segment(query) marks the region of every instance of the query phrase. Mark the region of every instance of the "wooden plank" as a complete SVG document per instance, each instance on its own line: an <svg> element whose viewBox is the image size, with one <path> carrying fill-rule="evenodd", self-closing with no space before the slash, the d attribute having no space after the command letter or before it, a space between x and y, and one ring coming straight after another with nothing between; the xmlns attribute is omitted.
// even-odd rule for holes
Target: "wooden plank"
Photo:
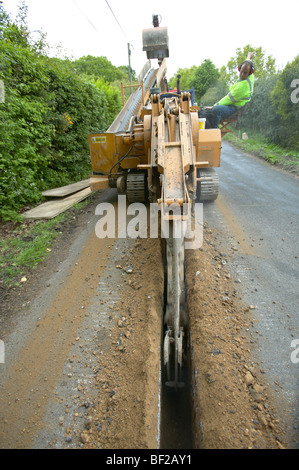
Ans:
<svg viewBox="0 0 299 470"><path fill-rule="evenodd" d="M92 175L90 179L90 189L93 191L98 190L105 189L109 188L109 181L108 176L100 176Z"/></svg>
<svg viewBox="0 0 299 470"><path fill-rule="evenodd" d="M26 219L51 219L55 217L61 213L67 210L76 203L77 203L90 196L93 193L89 187L82 190L63 199L59 200L54 200L43 203L36 207L22 214Z"/></svg>
<svg viewBox="0 0 299 470"><path fill-rule="evenodd" d="M88 187L90 182L90 179L86 179L79 182L64 186L45 191L42 192L42 195L48 197L64 197L77 192L83 189Z"/></svg>

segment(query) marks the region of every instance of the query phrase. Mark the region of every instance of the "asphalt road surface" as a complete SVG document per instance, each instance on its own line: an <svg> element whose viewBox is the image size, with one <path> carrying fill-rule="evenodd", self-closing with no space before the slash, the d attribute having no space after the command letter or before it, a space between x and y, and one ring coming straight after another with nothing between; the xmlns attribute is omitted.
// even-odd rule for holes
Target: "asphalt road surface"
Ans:
<svg viewBox="0 0 299 470"><path fill-rule="evenodd" d="M101 448L130 448L137 443L141 449L144 441L155 447L158 402L159 348L153 340L159 338L162 288L162 264L155 244L120 238L115 240L96 238L95 206L101 202L115 203L115 191L97 193L90 207L63 229L61 238L52 248L51 255L37 271L29 276L23 290L13 296L15 312L9 316L4 309L0 324L5 334L5 363L1 365L1 382L0 405L1 412L0 443L1 448L78 448L86 445ZM299 226L299 193L298 178L270 166L259 159L243 154L224 143L220 169L220 195L215 203L204 205L204 217L210 227L217 238L217 252L230 253L234 256L221 256L222 261L229 263L230 282L236 282L236 295L242 300L234 299L232 304L240 307L240 315L245 315L243 305L252 306L248 322L251 362L264 371L262 383L275 403L275 412L278 420L288 432L287 441L289 447L299 448L298 394L299 360L298 287L298 246L296 237ZM222 384L228 394L232 382L246 397L235 413L227 415L225 409L231 410L231 396L228 404L222 404L222 413L216 416L213 443L221 435L226 440L217 442L217 447L233 438L231 447L254 442L244 435L245 424L252 431L252 401L249 416L238 420L238 410L246 410L247 398L238 366L246 363L236 358L232 370L225 364L218 369L213 363L219 358L210 354L211 341L220 340L222 330L210 337L211 326L206 326L208 345L202 345L203 361L208 369L212 363L217 385L202 380L202 386L207 393L200 396L202 408L206 407L207 423L212 421L208 413L213 403L217 412L220 402L214 388ZM219 294L210 264L215 257L208 257L202 271L199 258L197 267L210 281L206 302ZM120 265L134 267L132 274L119 269ZM216 311L221 315L227 306ZM222 426L216 429L222 417ZM97 433L86 435L87 430ZM94 407L94 399L100 410ZM209 307L215 309L216 302Z"/></svg>
<svg viewBox="0 0 299 470"><path fill-rule="evenodd" d="M294 447L298 448L299 440L299 332L298 310L299 274L298 264L299 202L299 182L297 177L270 166L260 159L247 155L223 142L221 161L221 167L217 170L220 180L220 194L215 204L204 205L204 218L210 226L220 229L228 236L223 238L234 243L237 255L233 266L245 301L253 307L257 323L253 350L256 360L262 364L270 387L277 401L277 406L281 411L280 419L284 420L293 442Z"/></svg>

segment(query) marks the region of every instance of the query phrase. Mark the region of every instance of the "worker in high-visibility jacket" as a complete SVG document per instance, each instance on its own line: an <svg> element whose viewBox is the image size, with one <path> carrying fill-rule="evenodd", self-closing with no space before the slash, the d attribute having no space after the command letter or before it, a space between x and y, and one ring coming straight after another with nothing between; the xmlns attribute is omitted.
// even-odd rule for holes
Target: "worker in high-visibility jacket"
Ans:
<svg viewBox="0 0 299 470"><path fill-rule="evenodd" d="M239 73L239 78L235 84L231 88L228 94L212 107L204 108L209 111L206 114L207 121L206 128L217 128L219 123L222 119L227 118L242 108L251 100L254 86L254 66L251 60L252 53L249 53L247 59L238 67Z"/></svg>

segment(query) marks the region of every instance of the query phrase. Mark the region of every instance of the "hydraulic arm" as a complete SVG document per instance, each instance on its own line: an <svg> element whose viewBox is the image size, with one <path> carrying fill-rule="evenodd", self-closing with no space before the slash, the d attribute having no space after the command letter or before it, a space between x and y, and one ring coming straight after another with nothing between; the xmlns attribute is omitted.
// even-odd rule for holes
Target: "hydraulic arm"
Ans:
<svg viewBox="0 0 299 470"><path fill-rule="evenodd" d="M157 57L160 65L157 71L144 66L144 76L140 77L139 90L132 94L124 107L106 133L89 134L89 141L92 169L90 186L92 190L102 189L110 187L117 188L118 194L126 194L128 203L138 202L153 203L159 207L161 234L166 243L165 258L167 284L166 295L166 307L164 317L165 330L163 358L167 376L166 381L167 385L177 388L183 386L183 353L187 322L184 259L186 224L191 218L195 203L216 200L218 193L218 178L214 168L220 165L221 133L218 129L199 129L198 109L192 105L190 92L169 93L165 88L166 60L168 56L168 41L167 30L156 27L143 33L148 57Z"/></svg>

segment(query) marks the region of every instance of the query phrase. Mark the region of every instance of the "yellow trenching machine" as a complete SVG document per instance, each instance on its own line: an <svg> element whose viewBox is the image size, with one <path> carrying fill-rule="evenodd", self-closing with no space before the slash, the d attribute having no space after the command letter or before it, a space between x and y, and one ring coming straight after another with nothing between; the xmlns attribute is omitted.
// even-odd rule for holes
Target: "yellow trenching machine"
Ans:
<svg viewBox="0 0 299 470"><path fill-rule="evenodd" d="M167 28L160 28L154 21L154 28L143 30L143 50L147 51L147 59L158 59L158 69L151 68L149 60L138 78L137 90L132 94L115 120L105 133L88 134L92 168L90 187L93 191L110 187L117 188L118 194L126 194L128 202L157 203L160 210L161 220L168 220L168 235L166 239L167 303L164 321L166 328L163 353L167 376L166 382L168 386L182 387L183 347L184 330L186 326L185 311L184 246L184 230L179 230L178 225L189 216L195 203L216 200L218 193L218 177L214 169L220 165L221 133L218 129L199 129L198 108L192 106L190 93L177 91L173 93L166 90L166 59L168 55L168 37ZM180 211L167 211L175 205Z"/></svg>

